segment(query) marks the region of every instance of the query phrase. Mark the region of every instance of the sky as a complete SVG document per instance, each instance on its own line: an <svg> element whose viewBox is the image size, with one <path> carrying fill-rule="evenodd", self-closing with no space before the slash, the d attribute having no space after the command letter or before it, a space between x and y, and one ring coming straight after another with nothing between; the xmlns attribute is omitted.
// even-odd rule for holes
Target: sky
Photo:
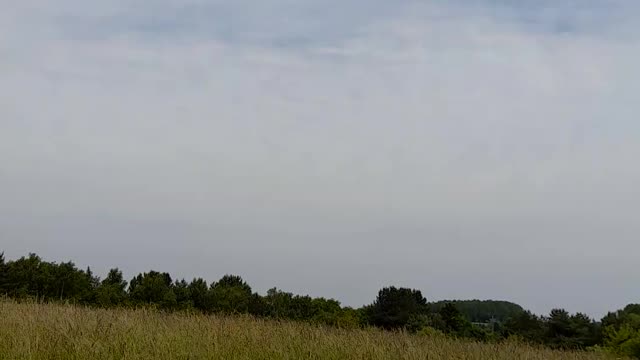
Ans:
<svg viewBox="0 0 640 360"><path fill-rule="evenodd" d="M633 0L508 1L504 0L398 1L366 0L62 0L56 1L0 0L0 213L0 247L10 259L34 252L51 261L71 260L104 276L110 267L120 267L128 278L151 269L170 272L175 278L201 277L213 281L228 273L239 274L261 293L274 286L286 291L334 298L355 307L372 302L381 287L393 285L420 289L427 299L507 299L541 314L558 307L598 317L640 299L637 270L640 247L640 120L640 3Z"/></svg>

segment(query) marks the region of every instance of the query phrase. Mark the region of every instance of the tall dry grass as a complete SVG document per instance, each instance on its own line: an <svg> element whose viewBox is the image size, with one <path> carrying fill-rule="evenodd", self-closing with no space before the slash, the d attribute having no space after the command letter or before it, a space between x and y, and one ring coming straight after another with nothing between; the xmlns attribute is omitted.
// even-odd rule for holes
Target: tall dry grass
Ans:
<svg viewBox="0 0 640 360"><path fill-rule="evenodd" d="M439 337L430 337L370 330L344 330L291 322L280 322L248 318L178 314L167 314L145 309L135 310L119 309L109 310L91 309L72 306L28 303L20 304L9 301L0 301L0 359L154 359L325 359L497 359L592 360L605 359L605 355L577 352L558 352L515 343L495 344L482 344Z"/></svg>

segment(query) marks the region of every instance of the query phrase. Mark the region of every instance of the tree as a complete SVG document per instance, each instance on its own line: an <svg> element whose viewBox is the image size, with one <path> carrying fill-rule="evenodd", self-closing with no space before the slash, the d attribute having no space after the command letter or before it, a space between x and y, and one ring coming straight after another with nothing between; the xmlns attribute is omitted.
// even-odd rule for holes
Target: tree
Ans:
<svg viewBox="0 0 640 360"><path fill-rule="evenodd" d="M251 292L251 288L240 276L236 275L232 275L226 274L214 285L220 287L236 287L240 288L244 291Z"/></svg>
<svg viewBox="0 0 640 360"><path fill-rule="evenodd" d="M100 284L96 290L96 301L99 306L108 307L122 305L125 301L127 296L126 291L127 283L124 279L122 272L119 269L115 268L110 270L107 276Z"/></svg>
<svg viewBox="0 0 640 360"><path fill-rule="evenodd" d="M640 329L635 328L630 324L623 324L617 329L613 326L608 326L604 331L604 348L609 352L618 356L640 358Z"/></svg>
<svg viewBox="0 0 640 360"><path fill-rule="evenodd" d="M209 289L206 281L201 278L192 280L188 287L190 295L194 308L198 309L205 312L211 312L213 307L211 297L209 294Z"/></svg>
<svg viewBox="0 0 640 360"><path fill-rule="evenodd" d="M596 345L599 339L599 327L593 320L583 313L575 313L570 319L571 336L570 347L582 349Z"/></svg>
<svg viewBox="0 0 640 360"><path fill-rule="evenodd" d="M291 307L291 303L293 299L293 293L284 292L276 288L272 288L267 291L267 295L263 298L265 302L267 309L267 316L275 318L293 318Z"/></svg>
<svg viewBox="0 0 640 360"><path fill-rule="evenodd" d="M271 315L269 311L269 306L266 301L265 298L254 292L251 296L248 307L248 313L254 316L263 317Z"/></svg>
<svg viewBox="0 0 640 360"><path fill-rule="evenodd" d="M444 325L444 329L441 329L447 333L461 335L469 323L458 309L455 304L451 303L447 303L440 309L439 314L441 319Z"/></svg>
<svg viewBox="0 0 640 360"><path fill-rule="evenodd" d="M577 314L571 317L565 309L552 309L546 323L547 332L546 336L547 344L556 348L583 348L592 345L595 337L595 325L585 314Z"/></svg>
<svg viewBox="0 0 640 360"><path fill-rule="evenodd" d="M412 318L426 314L428 310L427 305L427 300L424 298L419 290L404 288L391 287L386 287L380 290L374 303L367 308L369 322L373 325L388 329L397 329L407 326Z"/></svg>
<svg viewBox="0 0 640 360"><path fill-rule="evenodd" d="M313 305L313 299L309 296L303 296L297 295L290 298L288 309L288 314L287 316L289 319L301 321L308 321L314 318L315 313L315 309Z"/></svg>
<svg viewBox="0 0 640 360"><path fill-rule="evenodd" d="M607 314L602 320L603 332L603 346L609 352L619 356L626 356L640 358L640 305L636 304L630 304L623 309L616 312Z"/></svg>
<svg viewBox="0 0 640 360"><path fill-rule="evenodd" d="M180 280L181 281L176 281L173 285L173 291L176 296L176 305L178 309L185 310L194 308L193 302L191 296L189 285L184 279Z"/></svg>
<svg viewBox="0 0 640 360"><path fill-rule="evenodd" d="M544 329L544 324L541 318L540 318L529 311L524 311L507 319L503 325L503 333L505 337L514 336L518 336L530 342L539 343L543 341Z"/></svg>
<svg viewBox="0 0 640 360"><path fill-rule="evenodd" d="M312 316L310 320L312 321L329 325L337 325L339 318L342 314L342 308L339 302L333 299L326 299L320 297L311 299Z"/></svg>
<svg viewBox="0 0 640 360"><path fill-rule="evenodd" d="M213 310L218 312L231 313L247 313L252 293L251 287L239 276L231 275L225 275L216 283L212 285L210 291L213 298Z"/></svg>
<svg viewBox="0 0 640 360"><path fill-rule="evenodd" d="M0 252L0 295L4 295L6 294L8 290L7 285L7 264L5 263L5 259L4 252Z"/></svg>
<svg viewBox="0 0 640 360"><path fill-rule="evenodd" d="M615 312L610 312L606 315L605 315L601 321L602 327L605 328L611 326L618 330L624 323L628 322L630 316L635 315L640 315L640 304L629 304L622 309Z"/></svg>
<svg viewBox="0 0 640 360"><path fill-rule="evenodd" d="M337 317L336 321L335 326L342 328L353 329L361 327L366 322L363 320L362 311L359 309L355 309L348 307L344 307L346 308L342 308Z"/></svg>
<svg viewBox="0 0 640 360"><path fill-rule="evenodd" d="M204 312L247 313L257 316L312 322L347 328L372 325L387 329L399 329L419 333L446 334L483 341L494 339L497 334L505 337L516 336L531 342L541 343L556 348L603 349L619 356L640 356L640 304L629 304L623 309L609 313L598 323L582 313L571 314L562 309L553 309L548 317L539 317L515 304L502 301L445 301L429 304L418 290L390 287L381 289L373 304L357 309L343 308L337 300L296 295L273 288L264 296L252 292L251 288L240 276L226 275L210 286L202 279L195 279L188 284L185 280L173 281L169 274L153 271L136 275L128 285L119 269L111 269L102 282L88 267L80 271L72 261L58 263L44 261L34 253L12 261L5 259L4 253L0 252L0 294L15 298L36 298L40 301L61 301L110 307L124 305L149 306L170 310L197 309Z"/></svg>
<svg viewBox="0 0 640 360"><path fill-rule="evenodd" d="M85 288L83 293L80 300L86 304L91 304L95 303L96 298L96 291L100 284L100 278L94 275L90 267L88 267L84 273L85 281Z"/></svg>
<svg viewBox="0 0 640 360"><path fill-rule="evenodd" d="M70 300L74 302L91 303L94 299L96 283L99 281L93 274L89 267L86 271L78 270L73 262L66 262L58 264L43 262L42 265L43 275L48 279L45 288L45 294L49 299Z"/></svg>
<svg viewBox="0 0 640 360"><path fill-rule="evenodd" d="M6 265L6 282L7 294L12 297L20 298L27 297L38 297L43 298L46 296L45 291L45 286L50 279L46 279L43 263L40 257L32 253L27 257L22 257L14 261L9 261Z"/></svg>
<svg viewBox="0 0 640 360"><path fill-rule="evenodd" d="M512 317L524 311L524 310L520 305L506 301L486 300L456 300L452 301L441 301L430 304L431 312L439 312L442 307L449 303L453 303L463 316L469 321L473 323L488 323L494 321L499 322L503 322Z"/></svg>
<svg viewBox="0 0 640 360"><path fill-rule="evenodd" d="M155 304L162 308L167 309L174 308L177 304L177 300L173 288L172 279L168 273L161 273L154 271L147 272L149 273L140 274L132 279L129 286L129 295L132 301L141 304Z"/></svg>

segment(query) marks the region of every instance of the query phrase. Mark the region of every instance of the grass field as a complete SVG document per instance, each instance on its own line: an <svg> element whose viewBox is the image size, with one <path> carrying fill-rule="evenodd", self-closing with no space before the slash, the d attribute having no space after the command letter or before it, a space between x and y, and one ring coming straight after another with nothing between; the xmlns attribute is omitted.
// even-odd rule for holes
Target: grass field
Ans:
<svg viewBox="0 0 640 360"><path fill-rule="evenodd" d="M9 301L0 301L0 359L218 359L454 359L503 359L588 360L607 359L607 357L593 353L557 352L515 343L493 344L481 344L436 337L430 337L370 330L344 330L297 323L258 320L247 317L228 317L161 313L151 310L103 310L61 305L32 304L19 304Z"/></svg>

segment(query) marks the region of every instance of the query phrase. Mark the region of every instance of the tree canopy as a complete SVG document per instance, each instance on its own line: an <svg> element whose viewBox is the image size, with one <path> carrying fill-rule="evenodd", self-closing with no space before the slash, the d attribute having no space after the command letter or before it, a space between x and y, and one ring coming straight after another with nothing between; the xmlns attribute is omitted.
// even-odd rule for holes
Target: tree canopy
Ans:
<svg viewBox="0 0 640 360"><path fill-rule="evenodd" d="M419 290L404 288L397 288L392 286L386 287L380 290L376 299L367 309L369 320L372 325L382 327L388 329L394 329L406 327L410 321L428 312L427 301Z"/></svg>
<svg viewBox="0 0 640 360"><path fill-rule="evenodd" d="M91 306L107 307L126 306L132 307L149 306L164 311L200 311L205 313L250 314L254 316L311 322L343 327L359 327L372 326L393 330L399 329L424 334L440 333L482 341L488 341L511 337L556 348L585 349L596 347L620 356L640 357L640 304L631 304L622 309L609 313L599 322L582 313L572 314L563 309L554 309L546 316L538 316L516 304L505 301L458 300L429 303L420 290L393 286L381 288L372 303L357 309L342 306L337 300L295 294L272 288L263 295L256 293L242 277L228 274L210 283L201 278L174 280L170 274L153 270L136 275L130 281L126 281L122 271L116 268L111 269L101 281L89 268L82 270L70 261L60 263L43 261L38 255L32 254L8 261L0 251L0 294L19 299L34 298L40 301L62 301Z"/></svg>

